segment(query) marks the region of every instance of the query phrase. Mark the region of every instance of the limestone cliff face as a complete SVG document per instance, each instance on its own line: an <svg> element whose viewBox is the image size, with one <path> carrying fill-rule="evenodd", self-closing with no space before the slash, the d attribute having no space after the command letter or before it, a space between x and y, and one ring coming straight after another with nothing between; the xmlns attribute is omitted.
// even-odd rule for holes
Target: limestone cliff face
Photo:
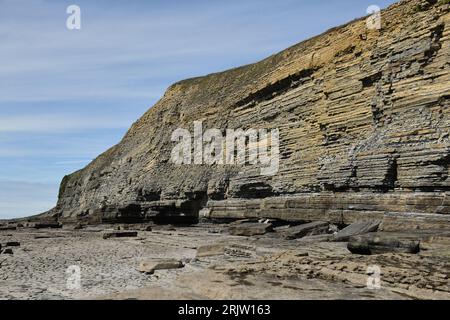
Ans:
<svg viewBox="0 0 450 320"><path fill-rule="evenodd" d="M57 207L48 213L63 220L88 219L95 221L111 221L157 217L196 216L200 210L206 217L242 217L251 216L306 220L326 219L342 223L374 216L384 217L387 226L390 217L414 217L413 221L433 221L433 227L437 224L449 225L450 187L449 169L450 155L450 6L436 2L423 5L423 1L401 1L382 12L382 30L368 30L364 18L301 43L255 64L178 83L170 87L162 99L134 124L120 143L101 155L84 169L64 178L62 183ZM193 131L193 121L203 121L203 128L280 129L280 168L275 176L263 176L255 166L189 165L177 166L171 162L171 152L175 144L171 140L172 132L179 127Z"/></svg>

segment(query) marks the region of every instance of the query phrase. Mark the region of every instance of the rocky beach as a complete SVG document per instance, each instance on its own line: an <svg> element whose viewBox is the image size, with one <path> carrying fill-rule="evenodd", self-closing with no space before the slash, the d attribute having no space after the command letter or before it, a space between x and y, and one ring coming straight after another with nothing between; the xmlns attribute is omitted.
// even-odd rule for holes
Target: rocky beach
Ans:
<svg viewBox="0 0 450 320"><path fill-rule="evenodd" d="M20 228L16 230L0 231L0 242L2 246L0 257L0 299L50 300L69 299L135 299L139 300L178 299L276 299L284 300L327 299L450 299L450 232L434 235L426 232L415 236L400 234L393 235L405 243L411 241L419 246L419 251L413 254L395 244L371 247L381 250L378 254L368 255L352 254L348 248L349 240L344 241L334 227L325 223L293 226L283 225L273 228L264 223L239 221L231 224L203 224L192 226L151 226L147 225L91 226L76 230L72 228L50 229ZM70 287L71 274L67 271L74 266L79 267L80 273L79 287ZM380 269L379 287L370 287L374 265ZM340 234L346 237L348 233L365 234L359 225ZM379 238L385 238L386 234L378 233ZM245 235L237 236L236 230Z"/></svg>
<svg viewBox="0 0 450 320"><path fill-rule="evenodd" d="M56 206L47 212L26 218L0 221L0 299L54 300L63 299L139 300L176 299L450 299L450 2L409 0L397 2L381 12L382 24L379 28L370 28L366 17L335 28L253 64L172 84L159 101L134 123L120 142L99 156L84 168L64 177L61 183Z"/></svg>

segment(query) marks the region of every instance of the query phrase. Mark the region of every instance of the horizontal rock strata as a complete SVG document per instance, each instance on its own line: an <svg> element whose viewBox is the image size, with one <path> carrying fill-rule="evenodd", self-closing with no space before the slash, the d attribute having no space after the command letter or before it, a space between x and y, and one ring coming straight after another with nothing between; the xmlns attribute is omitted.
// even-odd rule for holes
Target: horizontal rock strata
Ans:
<svg viewBox="0 0 450 320"><path fill-rule="evenodd" d="M450 195L446 193L422 193L395 192L382 194L368 193L328 193L306 194L294 196L268 198L264 199L211 201L207 204L208 210L203 213L208 218L276 218L288 221L329 221L336 224L350 224L357 221L374 220L383 221L381 228L386 231L394 231L407 229L450 229L450 214L436 212L448 210Z"/></svg>
<svg viewBox="0 0 450 320"><path fill-rule="evenodd" d="M120 143L101 155L85 168L64 178L61 185L57 206L43 216L55 218L62 222L86 221L91 223L154 220L163 222L194 221L200 216L211 218L272 218L296 221L326 221L338 224L347 224L368 219L383 221L381 228L385 230L448 228L450 208L450 184L449 173L450 149L450 7L440 2L430 0L428 5L417 11L418 0L398 2L382 12L382 30L368 30L365 19L360 19L303 42L258 63L220 73L179 82L170 87L162 99L134 124ZM171 152L175 145L171 140L172 133L179 127L193 131L194 121L202 121L203 129L278 129L280 144L279 170L272 176L261 175L261 165L177 165L171 162Z"/></svg>

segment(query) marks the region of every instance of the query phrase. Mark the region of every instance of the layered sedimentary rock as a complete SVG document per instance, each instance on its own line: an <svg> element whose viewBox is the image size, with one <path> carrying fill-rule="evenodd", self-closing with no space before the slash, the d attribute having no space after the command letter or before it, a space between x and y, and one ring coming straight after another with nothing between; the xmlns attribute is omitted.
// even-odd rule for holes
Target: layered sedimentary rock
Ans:
<svg viewBox="0 0 450 320"><path fill-rule="evenodd" d="M190 217L227 218L257 217L301 221L327 221L344 224L367 219L383 220L381 230L395 230L407 228L450 228L450 183L449 174L450 152L450 9L448 4L436 1L408 1L398 2L382 12L381 30L368 28L365 19L358 20L301 43L255 64L177 83L169 88L162 99L134 124L120 143L101 155L85 168L63 179L56 208L45 214L63 221L86 220L93 222L157 219L171 221L184 217ZM194 121L202 121L203 128L232 129L279 129L279 169L275 175L261 175L261 165L176 165L171 160L171 153L175 145L171 140L172 133L179 127L193 131Z"/></svg>

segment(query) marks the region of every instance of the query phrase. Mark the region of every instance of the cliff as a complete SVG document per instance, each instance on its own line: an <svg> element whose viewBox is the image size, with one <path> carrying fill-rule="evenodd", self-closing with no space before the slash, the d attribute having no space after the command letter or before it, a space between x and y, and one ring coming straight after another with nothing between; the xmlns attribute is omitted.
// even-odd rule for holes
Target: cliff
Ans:
<svg viewBox="0 0 450 320"><path fill-rule="evenodd" d="M121 142L101 155L85 168L66 177L62 181L57 206L45 215L68 221L110 222L121 221L196 219L200 214L206 218L226 218L259 217L304 221L327 220L342 224L373 217L383 219L384 229L427 228L449 228L450 200L449 164L450 160L450 5L435 1L400 1L382 12L382 29L368 30L365 19L360 19L298 44L260 62L224 72L187 80L172 85L161 99L131 127ZM262 175L258 165L176 165L171 160L171 153L176 143L171 141L172 134L178 127L193 131L194 121L202 121L203 128L217 128L223 132L230 128L279 130L279 168L275 175Z"/></svg>

